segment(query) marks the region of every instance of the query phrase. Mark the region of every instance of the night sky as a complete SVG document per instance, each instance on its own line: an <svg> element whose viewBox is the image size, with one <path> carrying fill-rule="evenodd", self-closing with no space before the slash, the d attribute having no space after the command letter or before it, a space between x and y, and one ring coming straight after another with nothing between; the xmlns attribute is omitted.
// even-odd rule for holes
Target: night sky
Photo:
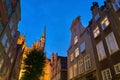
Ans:
<svg viewBox="0 0 120 80"><path fill-rule="evenodd" d="M47 55L48 59L49 57L50 59L52 52L58 53L61 56L65 56L67 55L67 51L69 47L70 43L71 34L70 31L70 27L72 23L72 22L77 16L81 16L81 21L84 27L85 27L89 24L88 23L92 16L91 14L90 7L92 6L92 2L96 1L100 4L98 5L103 5L104 1L105 0L21 0L21 21L19 22L19 26L18 30L23 34L25 35L27 44L28 47L32 47L31 46L35 41L39 40L41 36L44 29L44 26L46 26L46 42L45 51Z"/></svg>

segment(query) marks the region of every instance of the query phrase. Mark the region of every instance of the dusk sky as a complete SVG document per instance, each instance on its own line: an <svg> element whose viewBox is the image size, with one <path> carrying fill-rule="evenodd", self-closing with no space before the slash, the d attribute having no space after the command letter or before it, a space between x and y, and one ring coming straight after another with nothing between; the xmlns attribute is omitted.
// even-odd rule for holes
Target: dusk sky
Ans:
<svg viewBox="0 0 120 80"><path fill-rule="evenodd" d="M92 6L92 2L97 1L101 6L104 2L104 0L21 0L21 20L19 23L19 31L23 34L25 35L27 44L28 47L32 47L31 46L35 41L39 40L41 36L45 25L46 25L46 42L45 51L47 55L48 59L49 57L50 59L52 52L58 53L61 56L65 56L67 55L67 51L69 47L70 43L71 33L70 34L70 29L72 22L77 16L81 16L81 21L84 27L85 25L85 28L88 24L88 23L92 16L91 14L90 7Z"/></svg>

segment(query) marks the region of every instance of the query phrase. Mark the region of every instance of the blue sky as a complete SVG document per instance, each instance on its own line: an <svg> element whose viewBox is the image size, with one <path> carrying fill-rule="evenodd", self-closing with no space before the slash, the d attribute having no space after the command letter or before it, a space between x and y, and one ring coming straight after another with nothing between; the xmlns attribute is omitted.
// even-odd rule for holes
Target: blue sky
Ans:
<svg viewBox="0 0 120 80"><path fill-rule="evenodd" d="M67 55L67 51L69 47L71 35L70 31L70 27L72 23L73 19L74 19L78 16L81 16L81 20L82 24L86 27L88 24L88 23L92 16L91 13L90 8L92 4L92 2L97 1L101 6L104 2L104 0L21 0L21 21L19 22L19 26L18 30L22 33L20 34L24 34L26 38L27 46L31 47L30 46L36 41L39 40L41 36L45 25L46 25L46 42L45 51L49 59L51 56L52 52L58 53L61 56L65 56Z"/></svg>

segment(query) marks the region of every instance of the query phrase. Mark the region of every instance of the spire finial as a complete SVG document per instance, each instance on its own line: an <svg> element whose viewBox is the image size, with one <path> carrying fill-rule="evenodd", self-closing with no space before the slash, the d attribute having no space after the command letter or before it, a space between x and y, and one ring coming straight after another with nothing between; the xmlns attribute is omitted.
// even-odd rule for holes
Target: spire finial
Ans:
<svg viewBox="0 0 120 80"><path fill-rule="evenodd" d="M42 38L46 38L46 24L44 27L44 30L42 34Z"/></svg>

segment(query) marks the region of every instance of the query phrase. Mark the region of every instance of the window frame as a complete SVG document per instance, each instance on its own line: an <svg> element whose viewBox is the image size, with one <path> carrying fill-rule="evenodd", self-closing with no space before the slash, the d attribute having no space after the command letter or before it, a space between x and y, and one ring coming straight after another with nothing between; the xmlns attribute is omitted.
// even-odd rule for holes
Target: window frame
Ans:
<svg viewBox="0 0 120 80"><path fill-rule="evenodd" d="M86 49L86 45L85 41L80 44L80 49L81 53L85 51Z"/></svg>
<svg viewBox="0 0 120 80"><path fill-rule="evenodd" d="M120 0L114 0L116 1L112 3L114 10L117 11L120 9Z"/></svg>
<svg viewBox="0 0 120 80"><path fill-rule="evenodd" d="M107 28L110 24L110 22L107 16L106 16L102 19L101 24L101 26L103 30Z"/></svg>
<svg viewBox="0 0 120 80"><path fill-rule="evenodd" d="M109 68L105 69L101 71L102 77L103 80L107 80L111 80L112 78L111 72ZM108 70L110 74L107 75L108 71L107 73ZM111 79L109 79L108 75L109 75ZM106 76L106 79L105 78Z"/></svg>
<svg viewBox="0 0 120 80"><path fill-rule="evenodd" d="M117 66L119 69L120 70L120 63L118 63L114 65L115 72L116 74L120 74L120 72L119 73L116 69Z"/></svg>
<svg viewBox="0 0 120 80"><path fill-rule="evenodd" d="M112 32L108 34L105 38L109 52L110 56L111 55L118 51L119 49L118 44L116 40L115 36L113 32ZM110 48L110 44L113 43L114 40L114 44L116 47L116 49L113 53ZM108 39L109 40L110 37L110 40L112 40L112 42L110 41L109 43ZM114 47L114 49L115 49L115 48Z"/></svg>
<svg viewBox="0 0 120 80"><path fill-rule="evenodd" d="M96 44L96 50L97 50L98 59L100 61L104 60L108 56L106 55L105 48L104 48L103 42L101 41L99 43ZM104 55L98 52L101 52L104 51ZM100 46L101 45L101 46ZM100 47L101 47L101 48ZM102 49L103 48L103 49Z"/></svg>
<svg viewBox="0 0 120 80"><path fill-rule="evenodd" d="M75 57L78 57L80 52L79 53L79 49L78 46L75 50Z"/></svg>
<svg viewBox="0 0 120 80"><path fill-rule="evenodd" d="M96 22L100 17L99 13L97 13L94 18Z"/></svg>
<svg viewBox="0 0 120 80"><path fill-rule="evenodd" d="M74 45L78 43L78 37L77 34L74 38Z"/></svg>
<svg viewBox="0 0 120 80"><path fill-rule="evenodd" d="M96 27L95 28L93 31L94 38L98 37L100 34L100 30L98 26Z"/></svg>
<svg viewBox="0 0 120 80"><path fill-rule="evenodd" d="M85 69L86 71L90 69L91 67L91 62L90 55L86 55L84 58Z"/></svg>

